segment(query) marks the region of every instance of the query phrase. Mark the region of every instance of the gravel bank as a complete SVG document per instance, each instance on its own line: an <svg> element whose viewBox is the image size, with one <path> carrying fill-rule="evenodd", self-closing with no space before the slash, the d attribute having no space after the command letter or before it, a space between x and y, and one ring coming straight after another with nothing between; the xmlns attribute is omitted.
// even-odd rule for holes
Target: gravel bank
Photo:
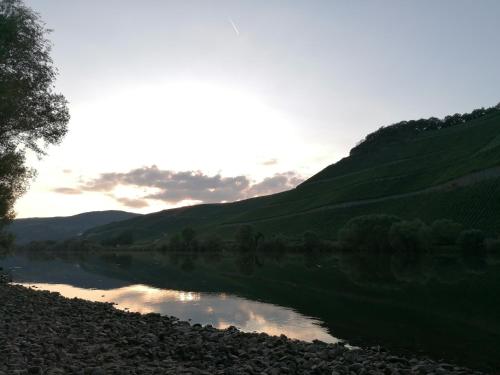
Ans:
<svg viewBox="0 0 500 375"><path fill-rule="evenodd" d="M463 368L424 359L398 357L378 348L350 350L341 345L317 342L309 343L261 334L243 333L234 328L219 330L208 326L192 325L172 317L162 317L157 314L144 315L117 310L110 304L89 302L84 300L63 298L57 293L37 291L19 286L0 283L0 375L23 374L80 374L84 375L117 374L324 374L332 375L347 374L381 374L385 375L408 374L482 374Z"/></svg>

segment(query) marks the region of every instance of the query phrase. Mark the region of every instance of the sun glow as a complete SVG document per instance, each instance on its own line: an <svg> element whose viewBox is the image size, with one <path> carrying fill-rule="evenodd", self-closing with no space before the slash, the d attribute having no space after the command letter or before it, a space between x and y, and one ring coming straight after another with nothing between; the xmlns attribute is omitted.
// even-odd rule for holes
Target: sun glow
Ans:
<svg viewBox="0 0 500 375"><path fill-rule="evenodd" d="M29 194L18 202L16 208L23 217L36 216L39 211L47 211L46 205L55 206L46 200L40 201L36 196L53 190L55 180L61 181L59 171L70 168L74 173L64 175L64 187L77 187L84 181L109 172L127 172L134 168L155 165L161 168L174 171L203 171L206 175L239 176L244 175L257 182L278 172L295 170L301 173L300 167L308 157L317 153L316 145L305 143L299 128L288 114L273 104L273 100L262 93L213 82L190 80L165 80L153 83L109 88L97 92L96 96L71 106L72 118L68 135L61 146L54 149L50 156L34 166L40 173ZM98 192L62 197L58 194L52 194L55 201L65 198L73 203L59 208L58 215L68 215L90 210L134 208L138 212L147 213L201 202L193 200L187 200L174 204L152 200L145 204L137 201L135 206L126 207L121 205L145 195L143 191L134 187L119 186L110 193ZM262 165L265 160L280 160L270 165Z"/></svg>
<svg viewBox="0 0 500 375"><path fill-rule="evenodd" d="M99 97L74 110L74 132L68 142L76 138L86 137L90 134L99 134L90 157L103 167L112 161L114 171L118 162L125 168L147 164L164 165L173 170L186 170L201 169L215 173L223 167L226 174L242 173L242 165L256 165L258 161L290 153L288 149L298 146L300 139L295 126L289 118L258 95L238 89L210 83L190 80L184 81L165 82L121 89ZM102 150L108 150L110 139L115 141L113 155L119 154L119 160L103 160ZM89 132L89 127L100 127L97 133ZM120 132L116 133L116 127L105 124L120 124Z"/></svg>

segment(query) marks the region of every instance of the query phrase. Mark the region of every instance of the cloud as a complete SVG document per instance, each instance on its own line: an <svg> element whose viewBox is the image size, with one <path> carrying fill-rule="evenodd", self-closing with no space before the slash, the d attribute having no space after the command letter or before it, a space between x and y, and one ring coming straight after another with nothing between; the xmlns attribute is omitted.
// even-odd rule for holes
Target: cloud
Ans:
<svg viewBox="0 0 500 375"><path fill-rule="evenodd" d="M263 195L267 195L275 193L282 191L289 190L293 188L304 181L304 179L297 175L295 172L290 171L283 173L278 173L271 177L268 177L259 183L253 185L249 188L247 193L248 197L254 197Z"/></svg>
<svg viewBox="0 0 500 375"><path fill-rule="evenodd" d="M175 172L167 170L161 170L155 166L134 169L126 173L103 173L98 178L85 182L81 187L82 190L104 192L111 192L117 185L149 188L153 188L158 191L147 195L142 198L160 200L170 203L176 203L185 200L189 200L205 202L217 202L241 199L241 193L249 187L250 182L245 176L227 177L223 177L219 174L212 176L205 175L200 171L187 171Z"/></svg>
<svg viewBox="0 0 500 375"><path fill-rule="evenodd" d="M82 191L78 189L66 187L59 187L61 188L56 188L52 189L52 191L60 194L73 195L77 195L82 193Z"/></svg>
<svg viewBox="0 0 500 375"><path fill-rule="evenodd" d="M162 170L153 164L153 166L134 169L125 173L102 173L96 178L84 181L76 191L86 191L107 193L122 204L135 208L142 208L148 205L147 200L158 200L170 204L177 204L184 201L207 203L229 202L264 195L276 193L293 188L304 180L294 172L278 173L257 183L242 175L233 177L224 177L219 174L210 176L200 171L182 171L178 172L167 170ZM114 189L120 186L142 188L144 192L142 196L134 199L117 197L112 194Z"/></svg>
<svg viewBox="0 0 500 375"><path fill-rule="evenodd" d="M261 163L261 165L268 166L276 165L278 163L278 159L274 158L267 160Z"/></svg>
<svg viewBox="0 0 500 375"><path fill-rule="evenodd" d="M142 199L132 199L124 197L112 197L125 206L133 208L143 208L149 206L148 202L146 200Z"/></svg>

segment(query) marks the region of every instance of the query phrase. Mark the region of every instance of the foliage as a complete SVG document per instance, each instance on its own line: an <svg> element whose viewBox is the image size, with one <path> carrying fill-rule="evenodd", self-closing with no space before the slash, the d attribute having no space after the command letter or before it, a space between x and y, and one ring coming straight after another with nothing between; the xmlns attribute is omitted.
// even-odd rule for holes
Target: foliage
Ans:
<svg viewBox="0 0 500 375"><path fill-rule="evenodd" d="M399 217L381 214L365 215L351 219L347 223L339 232L338 238L343 248L347 249L377 252L387 251L390 247L389 236L389 232L393 224L402 221Z"/></svg>
<svg viewBox="0 0 500 375"><path fill-rule="evenodd" d="M389 233L389 240L392 250L398 251L406 253L426 251L429 247L430 241L430 231L427 225L420 220L416 219L411 221L403 221L392 224Z"/></svg>
<svg viewBox="0 0 500 375"><path fill-rule="evenodd" d="M447 116L443 119L433 117L426 119L404 121L391 125L382 127L366 136L358 145L351 150L351 154L368 151L372 151L380 145L386 145L395 142L400 142L414 137L420 133L425 132L439 130L452 127L463 124L470 121L475 120L493 113L497 113L500 109L497 105L496 107L476 109L470 113L456 114Z"/></svg>
<svg viewBox="0 0 500 375"><path fill-rule="evenodd" d="M212 235L207 238L203 239L200 244L200 250L204 252L211 253L219 252L223 250L225 247L225 245L223 241L220 236L214 235Z"/></svg>
<svg viewBox="0 0 500 375"><path fill-rule="evenodd" d="M284 253L289 250L291 246L289 240L284 236L280 234L276 234L269 238L264 238L263 240L259 241L257 250L261 252L270 253Z"/></svg>
<svg viewBox="0 0 500 375"><path fill-rule="evenodd" d="M107 240L106 240L101 243L106 246L114 246L112 247L125 246L130 245L134 243L134 235L132 231L124 231L122 232L116 236Z"/></svg>
<svg viewBox="0 0 500 375"><path fill-rule="evenodd" d="M235 236L235 240L237 249L242 252L249 252L257 250L258 243L262 236L262 234L256 232L253 226L249 225L243 225L238 228Z"/></svg>
<svg viewBox="0 0 500 375"><path fill-rule="evenodd" d="M500 254L500 238L496 238L492 239L489 239L485 241L485 245L488 252L494 254Z"/></svg>
<svg viewBox="0 0 500 375"><path fill-rule="evenodd" d="M462 252L465 254L471 254L475 255L479 254L483 254L486 252L485 237L484 233L480 230L474 229L469 229L461 232L457 240L457 244Z"/></svg>
<svg viewBox="0 0 500 375"><path fill-rule="evenodd" d="M69 115L65 98L61 95L54 92L54 81L57 74L50 57L50 42L44 37L48 32L38 15L22 4L21 0L3 0L0 4L0 228L8 222L14 215L12 208L15 201L25 190L32 172L25 164L25 153L29 150L40 156L44 154L44 150L49 144L58 144L67 131L66 125L69 120Z"/></svg>
<svg viewBox="0 0 500 375"><path fill-rule="evenodd" d="M183 251L183 244L182 239L180 234L177 233L170 237L169 242L167 248L169 250L175 252L179 251Z"/></svg>
<svg viewBox="0 0 500 375"><path fill-rule="evenodd" d="M438 245L454 245L463 226L447 219L436 220L430 229L423 221L417 219L406 221L395 216L375 214L356 217L350 220L339 232L338 238L343 249L365 251L374 253L389 252L400 252L406 254L414 254L426 252L430 249L432 241ZM464 246L473 248L481 243L484 248L484 235L481 231L470 230L462 232L461 238Z"/></svg>
<svg viewBox="0 0 500 375"><path fill-rule="evenodd" d="M456 242L459 235L463 228L462 225L451 220L447 219L440 219L433 222L431 226L431 230L433 242L438 245L454 245Z"/></svg>
<svg viewBox="0 0 500 375"><path fill-rule="evenodd" d="M304 251L307 252L315 252L321 249L321 242L317 233L313 231L310 230L305 232L304 233L302 237L302 246Z"/></svg>
<svg viewBox="0 0 500 375"><path fill-rule="evenodd" d="M14 241L14 237L11 233L5 232L0 232L0 256L9 253L12 248Z"/></svg>
<svg viewBox="0 0 500 375"><path fill-rule="evenodd" d="M196 251L198 247L198 244L196 238L196 234L195 230L190 227L187 227L182 230L181 235L183 250L186 251Z"/></svg>
<svg viewBox="0 0 500 375"><path fill-rule="evenodd" d="M85 239L76 238L72 239L68 239L63 241L46 240L42 241L32 241L26 244L22 245L16 247L16 251L31 253L35 254L47 252L47 253L58 252L86 252L101 251L106 249L101 245Z"/></svg>
<svg viewBox="0 0 500 375"><path fill-rule="evenodd" d="M24 155L11 148L3 150L3 144L0 142L0 230L14 218L13 206L16 200L25 190L28 180L32 175L31 171L23 164L25 160Z"/></svg>
<svg viewBox="0 0 500 375"><path fill-rule="evenodd" d="M197 236L196 232L193 228L189 227L185 227L180 233L176 233L172 235L169 239L167 244L162 246L162 251L183 252L212 251L219 251L220 244L219 239L214 236L200 244L200 243L196 237ZM214 250L215 248L219 248L219 250Z"/></svg>

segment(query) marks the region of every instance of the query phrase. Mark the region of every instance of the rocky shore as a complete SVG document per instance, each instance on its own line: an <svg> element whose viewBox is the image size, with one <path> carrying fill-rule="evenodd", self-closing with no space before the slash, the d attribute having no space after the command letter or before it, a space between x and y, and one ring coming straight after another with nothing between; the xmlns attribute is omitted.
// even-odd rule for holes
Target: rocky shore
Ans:
<svg viewBox="0 0 500 375"><path fill-rule="evenodd" d="M144 315L117 310L110 304L89 302L84 300L63 298L59 294L29 289L21 286L0 283L0 375L23 374L79 374L83 375L122 374L257 374L326 374L330 375L375 374L387 375L406 374L481 374L472 370L426 359L408 358L393 355L379 348L351 350L342 345L317 342L310 343L256 333L242 333L233 327L223 330L180 321L173 317L163 317L157 314Z"/></svg>
<svg viewBox="0 0 500 375"><path fill-rule="evenodd" d="M3 270L0 266L0 284L4 284L9 282L11 281L11 277L3 271Z"/></svg>

